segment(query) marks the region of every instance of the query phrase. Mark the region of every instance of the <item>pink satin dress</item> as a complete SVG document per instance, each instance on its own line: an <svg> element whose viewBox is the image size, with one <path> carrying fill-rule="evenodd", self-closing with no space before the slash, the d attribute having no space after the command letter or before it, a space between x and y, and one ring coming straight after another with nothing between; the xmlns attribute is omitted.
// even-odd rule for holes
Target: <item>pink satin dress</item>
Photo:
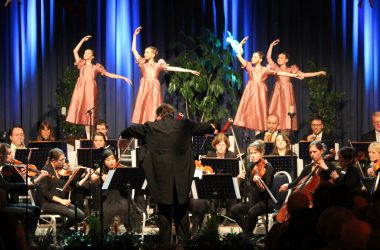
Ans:
<svg viewBox="0 0 380 250"><path fill-rule="evenodd" d="M249 80L243 93L234 121L234 125L247 129L254 130L265 130L268 112L268 88L267 90L266 80L270 74L276 74L270 67L265 67L261 66L255 67L248 61L245 69L248 74Z"/></svg>
<svg viewBox="0 0 380 250"><path fill-rule="evenodd" d="M140 57L137 61L142 75L140 80L138 93L135 104L134 111L132 117L132 123L143 124L148 121L154 121L156 118L156 110L158 106L162 104L163 99L162 97L160 83L158 79L159 75L162 70L166 70L167 66L164 60L160 59L157 63L151 64L147 63L143 57Z"/></svg>
<svg viewBox="0 0 380 250"><path fill-rule="evenodd" d="M85 64L85 60L81 59L77 63L77 67L79 70L79 76L77 80L71 100L69 108L66 119L66 121L74 124L83 125L90 125L90 115L86 112L93 108L91 118L92 118L91 122L92 126L97 121L98 113L98 91L97 87L96 78L97 74L106 75L106 70L102 65L98 64Z"/></svg>
<svg viewBox="0 0 380 250"><path fill-rule="evenodd" d="M279 117L279 129L282 130L286 129L287 130L298 130L296 103L291 78L286 76L275 75L275 85L271 99L269 109L269 114L277 114ZM289 72L287 73L298 74L302 73L295 64L291 66L286 68L286 71L284 71L276 65L272 67L277 71ZM290 106L294 106L294 111L296 115L294 117L292 123L292 128L291 125L291 120L288 114Z"/></svg>

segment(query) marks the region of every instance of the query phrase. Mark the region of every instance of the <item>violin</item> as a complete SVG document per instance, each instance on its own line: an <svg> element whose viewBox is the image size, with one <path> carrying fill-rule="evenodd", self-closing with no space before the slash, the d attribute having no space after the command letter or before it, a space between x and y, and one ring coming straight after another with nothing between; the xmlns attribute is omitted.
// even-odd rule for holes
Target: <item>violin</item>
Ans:
<svg viewBox="0 0 380 250"><path fill-rule="evenodd" d="M375 174L376 173L379 171L380 167L380 161L379 160L377 161L376 162L373 166L373 170Z"/></svg>
<svg viewBox="0 0 380 250"><path fill-rule="evenodd" d="M195 165L197 170L202 170L202 174L206 175L211 174L215 174L214 170L209 166L203 166L201 162L202 161L195 160Z"/></svg>
<svg viewBox="0 0 380 250"><path fill-rule="evenodd" d="M60 179L60 177L67 177L71 176L73 172L73 168L67 163L64 163L62 167L57 170L56 172Z"/></svg>
<svg viewBox="0 0 380 250"><path fill-rule="evenodd" d="M253 176L257 174L261 179L264 175L266 171L265 167L266 163L264 159L260 159L259 161L254 167L251 172L252 177Z"/></svg>

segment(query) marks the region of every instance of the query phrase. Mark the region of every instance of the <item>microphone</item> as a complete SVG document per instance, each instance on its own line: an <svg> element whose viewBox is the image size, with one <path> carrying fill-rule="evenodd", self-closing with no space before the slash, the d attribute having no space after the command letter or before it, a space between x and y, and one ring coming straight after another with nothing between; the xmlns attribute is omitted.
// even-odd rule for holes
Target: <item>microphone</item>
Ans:
<svg viewBox="0 0 380 250"><path fill-rule="evenodd" d="M292 120L295 115L294 106L289 106L289 110L288 115L289 115Z"/></svg>
<svg viewBox="0 0 380 250"><path fill-rule="evenodd" d="M92 108L86 111L85 114L92 114L92 112L95 108L93 106Z"/></svg>

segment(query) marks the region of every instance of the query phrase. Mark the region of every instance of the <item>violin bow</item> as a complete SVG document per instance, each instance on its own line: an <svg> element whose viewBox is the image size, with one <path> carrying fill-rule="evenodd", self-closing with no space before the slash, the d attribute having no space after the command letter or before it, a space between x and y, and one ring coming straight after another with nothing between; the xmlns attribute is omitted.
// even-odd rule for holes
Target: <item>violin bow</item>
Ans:
<svg viewBox="0 0 380 250"><path fill-rule="evenodd" d="M242 170L244 170L245 172L246 168L244 162L242 158L242 155L240 151L239 146L236 139L235 133L233 127L233 126L228 127L231 129L232 134L234 141L234 143L237 149L239 157L239 159L242 165ZM228 118L229 123L232 124L233 124L233 120L232 118Z"/></svg>

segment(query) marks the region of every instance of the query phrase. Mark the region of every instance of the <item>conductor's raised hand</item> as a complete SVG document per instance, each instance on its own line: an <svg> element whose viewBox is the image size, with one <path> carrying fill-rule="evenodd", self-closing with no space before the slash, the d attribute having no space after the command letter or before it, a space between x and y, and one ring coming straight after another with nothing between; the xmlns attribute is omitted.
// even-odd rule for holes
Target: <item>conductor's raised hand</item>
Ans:
<svg viewBox="0 0 380 250"><path fill-rule="evenodd" d="M137 28L136 29L134 33L135 36L139 34L142 29L142 26L140 26Z"/></svg>
<svg viewBox="0 0 380 250"><path fill-rule="evenodd" d="M84 37L83 36L82 41L86 42L87 41L91 38L93 37L90 35L88 35Z"/></svg>

